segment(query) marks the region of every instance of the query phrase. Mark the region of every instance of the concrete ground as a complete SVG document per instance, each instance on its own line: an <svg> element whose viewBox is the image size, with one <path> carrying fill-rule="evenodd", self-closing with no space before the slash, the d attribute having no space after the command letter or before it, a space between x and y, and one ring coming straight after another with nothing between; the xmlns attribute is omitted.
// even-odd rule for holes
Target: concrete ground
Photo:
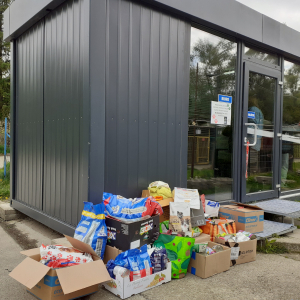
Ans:
<svg viewBox="0 0 300 300"><path fill-rule="evenodd" d="M163 300L186 299L240 299L244 300L263 299L300 299L299 293L300 271L300 254L288 254L276 255L258 254L256 262L253 262L233 267L228 271L214 276L207 279L203 279L189 274L183 279L179 280L173 280L169 283L163 285L127 299L138 300L163 299ZM35 298L27 293L24 286L23 286L8 276L9 272L25 258L19 252L23 249L32 248L38 246L42 243L49 243L52 239L61 237L61 235L33 220L26 218L20 221L0 222L0 252L1 256L0 263L0 300L34 300ZM100 288L99 292L95 295L83 298L85 300L115 300L120 299L104 289Z"/></svg>

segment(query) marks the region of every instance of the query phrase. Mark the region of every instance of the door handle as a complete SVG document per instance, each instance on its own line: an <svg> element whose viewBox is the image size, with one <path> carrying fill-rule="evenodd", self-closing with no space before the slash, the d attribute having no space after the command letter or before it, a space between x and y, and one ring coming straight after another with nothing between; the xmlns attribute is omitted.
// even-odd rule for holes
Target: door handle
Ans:
<svg viewBox="0 0 300 300"><path fill-rule="evenodd" d="M254 141L253 143L248 145L249 146L255 146L257 142L257 125L253 123L245 123L245 126L254 126ZM247 143L243 144L246 146L247 146Z"/></svg>

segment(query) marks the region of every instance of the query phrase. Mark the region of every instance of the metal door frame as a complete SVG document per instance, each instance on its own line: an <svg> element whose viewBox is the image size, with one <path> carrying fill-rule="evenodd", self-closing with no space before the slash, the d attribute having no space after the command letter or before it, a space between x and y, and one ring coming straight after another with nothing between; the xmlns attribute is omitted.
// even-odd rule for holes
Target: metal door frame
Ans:
<svg viewBox="0 0 300 300"><path fill-rule="evenodd" d="M261 200L279 197L280 187L280 139L277 135L281 132L280 129L281 103L281 89L280 84L282 84L281 79L281 71L247 61L243 63L244 65L243 72L244 76L243 89L243 99L242 120L242 124L241 155L241 192L240 198L242 203L244 203ZM273 190L269 191L255 192L256 193L246 194L246 181L245 177L246 169L246 148L244 145L244 139L247 135L247 128L244 124L248 122L248 107L249 85L249 76L250 72L256 73L274 78L276 79L276 94L274 110L274 130L273 153Z"/></svg>

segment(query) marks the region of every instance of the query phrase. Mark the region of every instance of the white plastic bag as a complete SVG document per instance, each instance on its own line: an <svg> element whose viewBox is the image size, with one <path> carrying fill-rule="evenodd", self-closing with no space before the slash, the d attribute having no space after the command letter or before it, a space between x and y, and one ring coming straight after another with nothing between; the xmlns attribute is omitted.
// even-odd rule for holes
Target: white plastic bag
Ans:
<svg viewBox="0 0 300 300"><path fill-rule="evenodd" d="M218 217L220 205L218 202L211 201L209 200L205 200L205 211L207 215L208 213L209 217Z"/></svg>
<svg viewBox="0 0 300 300"><path fill-rule="evenodd" d="M200 209L200 200L199 193L197 189L192 189L176 188L175 186L174 193L174 202L177 203L188 203L190 204L190 208L195 209Z"/></svg>

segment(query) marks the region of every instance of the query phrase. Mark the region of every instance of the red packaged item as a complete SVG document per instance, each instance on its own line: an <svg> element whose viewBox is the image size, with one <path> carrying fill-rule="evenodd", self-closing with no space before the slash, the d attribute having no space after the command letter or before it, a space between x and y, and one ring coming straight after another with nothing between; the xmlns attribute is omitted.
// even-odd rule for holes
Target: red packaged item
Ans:
<svg viewBox="0 0 300 300"><path fill-rule="evenodd" d="M147 276L152 275L153 271L153 269L151 268L147 268L149 269L144 269L136 271L130 271L130 281L134 281Z"/></svg>
<svg viewBox="0 0 300 300"><path fill-rule="evenodd" d="M84 253L74 248L58 245L50 245L46 246L42 244L40 248L40 252L41 260L48 261L65 260L69 261L73 261L80 264L85 263L92 262L93 260L91 254L87 253Z"/></svg>
<svg viewBox="0 0 300 300"><path fill-rule="evenodd" d="M69 267L72 266L78 265L81 263L75 263L74 261L70 261L66 259L59 259L55 261L50 261L45 264L46 265L49 267L54 269L57 268Z"/></svg>

